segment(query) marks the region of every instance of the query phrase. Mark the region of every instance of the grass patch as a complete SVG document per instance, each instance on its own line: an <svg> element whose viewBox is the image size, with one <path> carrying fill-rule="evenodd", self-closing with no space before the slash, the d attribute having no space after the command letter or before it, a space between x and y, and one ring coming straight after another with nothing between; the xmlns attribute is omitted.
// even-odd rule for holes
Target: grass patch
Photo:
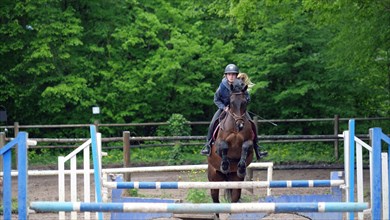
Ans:
<svg viewBox="0 0 390 220"><path fill-rule="evenodd" d="M334 149L332 144L318 143L281 143L279 144L263 144L262 150L268 151L268 156L260 161L265 162L274 162L274 164L338 164L343 163L343 147L340 148L340 159L336 160L334 156ZM172 165L182 165L203 164L207 163L207 157L200 155L201 146L190 145L177 145L174 147L162 147L136 148L131 148L131 163L135 166ZM39 150L29 150L29 165L33 167L36 166L43 166L48 165L57 167L58 160L58 156L64 156L71 152L72 149L63 150L59 151L55 149L43 149ZM123 162L123 153L122 149L102 149L109 154L101 159L104 166L122 166ZM78 164L82 166L82 157L78 157Z"/></svg>
<svg viewBox="0 0 390 220"><path fill-rule="evenodd" d="M18 213L18 206L17 199L12 199L11 206L11 212L14 213ZM3 215L4 213L3 207L3 203L1 203L0 206L0 214Z"/></svg>
<svg viewBox="0 0 390 220"><path fill-rule="evenodd" d="M209 190L205 189L189 189L185 198L187 202L196 203L211 203L212 201L211 197L210 196ZM190 182L206 182L208 181L206 177L206 171L204 170L192 170L194 171L189 171L185 172Z"/></svg>
<svg viewBox="0 0 390 220"><path fill-rule="evenodd" d="M342 155L338 161L334 156L334 152L333 145L326 144L320 143L290 143L286 144L269 144L262 148L268 152L268 156L262 160L267 161L273 162L276 164L319 164L323 163L328 164L342 163Z"/></svg>

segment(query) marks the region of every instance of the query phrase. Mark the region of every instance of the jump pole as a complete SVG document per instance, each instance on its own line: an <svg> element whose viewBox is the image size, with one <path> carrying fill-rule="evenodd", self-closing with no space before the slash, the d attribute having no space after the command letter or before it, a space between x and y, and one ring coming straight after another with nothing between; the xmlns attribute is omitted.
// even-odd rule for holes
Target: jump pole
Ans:
<svg viewBox="0 0 390 220"><path fill-rule="evenodd" d="M288 188L327 187L340 186L344 184L344 180L292 180L288 181L264 181L242 182L238 181L228 182L103 182L103 185L108 188L121 189L238 189L269 188Z"/></svg>
<svg viewBox="0 0 390 220"><path fill-rule="evenodd" d="M187 203L83 203L61 202L32 202L30 208L36 211L43 212L57 212L62 211L69 212L73 211L90 212L131 212L154 213L226 213L250 213L265 212L280 213L303 212L357 212L362 211L368 208L368 203L351 203L337 202L299 203L226 203L222 204L212 203L201 203L197 204Z"/></svg>

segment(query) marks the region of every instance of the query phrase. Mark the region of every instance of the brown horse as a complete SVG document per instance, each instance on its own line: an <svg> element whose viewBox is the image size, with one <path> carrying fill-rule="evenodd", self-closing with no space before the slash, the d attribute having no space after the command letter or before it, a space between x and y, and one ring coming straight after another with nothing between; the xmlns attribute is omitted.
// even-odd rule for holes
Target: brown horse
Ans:
<svg viewBox="0 0 390 220"><path fill-rule="evenodd" d="M231 86L230 106L228 111L220 123L216 140L211 149L211 153L208 159L208 177L209 181L243 181L246 174L246 167L252 162L253 156L253 134L250 122L246 115L247 100L245 94L247 87L243 84L241 80L236 80ZM241 196L241 189L229 189L225 191L225 198L230 202L238 202ZM219 203L219 189L211 189L211 196L214 203Z"/></svg>

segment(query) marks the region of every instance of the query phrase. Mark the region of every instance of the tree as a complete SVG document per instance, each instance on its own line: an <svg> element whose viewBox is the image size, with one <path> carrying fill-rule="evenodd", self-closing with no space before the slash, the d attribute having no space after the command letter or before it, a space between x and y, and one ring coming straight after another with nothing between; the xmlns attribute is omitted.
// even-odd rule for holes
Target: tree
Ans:
<svg viewBox="0 0 390 220"><path fill-rule="evenodd" d="M252 101L250 110L267 118L293 118L316 117L326 117L329 113L323 103L324 94L321 89L321 83L325 70L325 66L321 59L321 46L326 40L324 31L313 26L310 22L311 13L304 11L300 3L295 1L284 1L283 3L244 1L236 4L231 11L240 30L239 37L235 42L239 49L237 58L241 64L241 68L246 69L256 84L252 93ZM295 130L290 128L279 132L302 133L308 132L308 127L303 131L299 129Z"/></svg>
<svg viewBox="0 0 390 220"><path fill-rule="evenodd" d="M6 26L1 32L4 44L0 46L3 60L9 60L6 65L2 69L9 88L15 88L5 96L4 100L7 105L11 106L12 116L22 121L38 122L45 119L40 113L51 112L57 113L62 109L67 108L66 104L70 102L78 102L78 97L73 94L80 86L83 82L79 80L79 76L72 73L72 66L76 64L74 57L74 48L83 45L80 39L83 28L81 27L80 20L75 15L75 11L58 1L52 1L41 0L30 2L19 2L7 1L2 11L6 15L2 22ZM46 95L44 91L52 86L58 86L56 90L47 91L47 93L52 92L55 97L50 103L43 99Z"/></svg>
<svg viewBox="0 0 390 220"><path fill-rule="evenodd" d="M390 106L390 59L389 55L390 47L390 24L389 1L370 1L347 1L321 2L303 1L305 8L314 12L314 20L318 26L324 27L330 29L334 32L334 36L324 51L327 63L327 68L333 76L325 83L332 87L331 81L341 84L346 90L337 95L346 97L348 108L354 110L348 116L360 115L363 116L377 116L388 117L390 114L389 104Z"/></svg>
<svg viewBox="0 0 390 220"><path fill-rule="evenodd" d="M252 91L251 111L267 118L332 117L335 113L344 117L389 116L389 24L388 1L376 1L352 2L348 1L316 2L304 0L298 1L245 1L203 0L194 2L175 0L143 1L75 1L63 0L1 1L0 56L2 60L0 82L3 88L0 92L0 103L7 107L11 121L18 121L24 124L86 123L92 121L91 107L97 105L101 108L100 122L126 122L165 121L174 113L181 114L190 121L209 120L216 108L212 101L213 94L221 79L224 67L229 63L236 63L242 71L247 72L256 84ZM302 132L300 128L287 132Z"/></svg>

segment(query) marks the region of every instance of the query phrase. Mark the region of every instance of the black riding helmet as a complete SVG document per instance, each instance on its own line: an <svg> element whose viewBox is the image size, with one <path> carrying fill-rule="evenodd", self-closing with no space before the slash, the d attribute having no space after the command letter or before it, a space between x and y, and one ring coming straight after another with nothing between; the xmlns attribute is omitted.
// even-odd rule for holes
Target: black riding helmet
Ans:
<svg viewBox="0 0 390 220"><path fill-rule="evenodd" d="M225 72L225 74L229 73L233 73L238 74L239 72L239 68L234 64L228 64L225 68L224 74Z"/></svg>

